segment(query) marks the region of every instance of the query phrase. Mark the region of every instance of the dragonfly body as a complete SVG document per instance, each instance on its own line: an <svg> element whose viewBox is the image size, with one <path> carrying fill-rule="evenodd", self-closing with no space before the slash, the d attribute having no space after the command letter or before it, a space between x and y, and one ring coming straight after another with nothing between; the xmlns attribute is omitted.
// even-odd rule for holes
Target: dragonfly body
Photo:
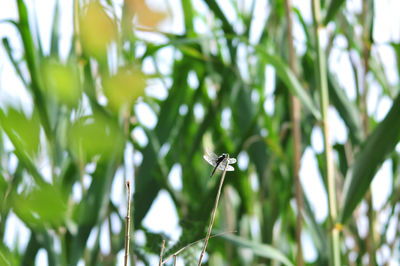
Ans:
<svg viewBox="0 0 400 266"><path fill-rule="evenodd" d="M211 177L212 177L218 167L225 158L227 158L227 156L224 152L221 156L219 156L216 162L216 164L210 176Z"/></svg>
<svg viewBox="0 0 400 266"><path fill-rule="evenodd" d="M210 176L211 178L217 169L222 171L226 170L227 171L234 171L234 168L230 165L228 164L232 164L236 162L236 158L229 158L229 154L223 153L220 157L215 154L211 152L207 151L207 154L202 157L207 161L207 162L213 166L214 166L214 168Z"/></svg>

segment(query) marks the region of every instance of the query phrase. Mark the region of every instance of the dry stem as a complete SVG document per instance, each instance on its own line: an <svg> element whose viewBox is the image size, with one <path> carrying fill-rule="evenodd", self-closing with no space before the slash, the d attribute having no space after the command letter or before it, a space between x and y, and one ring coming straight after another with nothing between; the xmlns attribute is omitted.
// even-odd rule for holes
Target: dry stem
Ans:
<svg viewBox="0 0 400 266"><path fill-rule="evenodd" d="M163 252L165 247L165 240L163 240L161 249L160 254L159 266L162 266L163 262L162 260L163 256Z"/></svg>
<svg viewBox="0 0 400 266"><path fill-rule="evenodd" d="M201 241L205 240L205 238L201 239L200 239L194 242L190 243L187 245L183 247L174 253L172 254L161 263L164 264L169 261L173 256L174 260L174 266L176 263L176 259L177 255L183 251L187 248ZM228 233L233 233L237 231L226 231L228 232L224 232L216 234L212 236L209 237L212 238Z"/></svg>
<svg viewBox="0 0 400 266"><path fill-rule="evenodd" d="M226 163L225 166L224 171L221 178L217 195L214 208L212 214L208 230L204 245L203 249L201 253L198 265L199 266L201 265L204 254L205 253L209 238L210 238L211 231L214 221L218 204L221 192L223 181L224 183L224 180L226 172L226 168L228 165L228 163ZM229 160L229 156L228 154L226 160L230 161Z"/></svg>
<svg viewBox="0 0 400 266"><path fill-rule="evenodd" d="M301 131L300 118L301 108L299 100L293 93L290 97L291 99L291 117L293 128L293 146L294 150L293 167L293 176L294 174L296 193L295 192L297 212L296 229L297 255L297 265L300 266L304 265L303 256L303 251L301 239L302 229L302 219L303 193L301 185L299 173L300 169L301 151ZM295 63L296 57L294 46L293 43L292 8L291 0L285 0L285 8L288 27L289 60L290 68L296 76L296 61Z"/></svg>
<svg viewBox="0 0 400 266"><path fill-rule="evenodd" d="M130 233L130 204L131 206L130 197L131 197L130 182L128 181L127 180L126 184L128 191L128 202L126 219L126 223L125 242L125 249L124 262L124 266L127 266L128 264L129 251Z"/></svg>

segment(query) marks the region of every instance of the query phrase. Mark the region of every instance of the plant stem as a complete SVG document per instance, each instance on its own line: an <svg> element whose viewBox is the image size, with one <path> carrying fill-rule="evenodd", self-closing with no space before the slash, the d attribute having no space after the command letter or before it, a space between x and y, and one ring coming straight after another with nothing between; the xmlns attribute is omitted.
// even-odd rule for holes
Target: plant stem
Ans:
<svg viewBox="0 0 400 266"><path fill-rule="evenodd" d="M163 261L162 264L164 264L170 260L173 257L176 264L176 258L178 254L182 252L186 249L200 242L205 240L205 238L203 238L189 244L183 247L174 253L172 254ZM219 233L209 237L210 238L218 237L219 236L228 233L233 233L236 231L229 231L225 232Z"/></svg>
<svg viewBox="0 0 400 266"><path fill-rule="evenodd" d="M334 168L332 154L332 148L330 144L328 113L329 100L326 67L327 69L325 54L321 44L320 34L323 26L321 22L320 9L320 5L319 0L312 0L312 10L314 23L315 37L315 48L317 52L317 68L316 72L318 76L317 79L317 83L319 88L321 107L322 122L325 150L324 148L326 167L326 174L328 189L329 213L330 221L332 230L330 238L331 246L331 255L332 265L339 266L341 265L340 258L340 249L339 230L336 225L337 213L336 192L334 174Z"/></svg>
<svg viewBox="0 0 400 266"><path fill-rule="evenodd" d="M368 84L367 80L367 76L369 69L369 59L371 46L370 39L370 25L368 13L372 11L368 9L371 8L367 2L367 0L362 0L362 22L363 30L362 34L363 46L363 66L362 87L361 102L362 118L365 136L368 136L369 132L369 118L367 110ZM366 198L368 205L368 210L367 214L368 218L369 230L367 237L367 247L369 258L368 265L375 265L376 261L376 245L374 237L375 218L375 214L373 208L372 198L373 196L370 188L366 196Z"/></svg>
<svg viewBox="0 0 400 266"><path fill-rule="evenodd" d="M162 266L163 262L163 253L165 246L165 240L163 240L161 249L160 253L159 266Z"/></svg>
<svg viewBox="0 0 400 266"><path fill-rule="evenodd" d="M297 253L297 265L300 266L304 265L302 247L301 239L302 225L302 216L303 194L300 180L299 175L301 155L301 138L300 115L300 103L298 99L295 95L292 94L290 95L292 111L291 109L291 115L293 134L293 175L295 180L296 194L296 204L297 210L296 231ZM285 7L288 32L289 56L289 63L292 71L296 76L295 60L296 60L294 47L293 44L293 38L292 15L291 11L292 9L291 0L285 0Z"/></svg>
<svg viewBox="0 0 400 266"><path fill-rule="evenodd" d="M131 195L130 182L128 181L127 180L126 184L128 191L128 202L126 219L126 223L125 240L125 249L124 262L124 266L127 266L128 264L129 251L130 233L130 207L131 203L130 201Z"/></svg>
<svg viewBox="0 0 400 266"><path fill-rule="evenodd" d="M208 230L203 249L201 253L198 265L199 266L201 265L204 254L205 253L209 238L210 238L211 231L214 221L218 204L221 192L222 187L224 180L226 172L226 168L228 164L227 162L225 165L224 171L221 178L218 191L216 198L215 205L212 214ZM228 160L229 162L229 155L226 156L228 157L224 160Z"/></svg>

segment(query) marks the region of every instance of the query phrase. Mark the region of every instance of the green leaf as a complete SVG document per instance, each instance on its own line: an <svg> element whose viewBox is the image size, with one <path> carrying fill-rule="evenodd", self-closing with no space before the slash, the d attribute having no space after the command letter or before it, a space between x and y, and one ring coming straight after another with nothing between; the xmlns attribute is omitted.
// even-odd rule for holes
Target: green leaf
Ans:
<svg viewBox="0 0 400 266"><path fill-rule="evenodd" d="M392 42L391 45L393 47L396 57L395 56L396 60L397 72L400 77L400 43L396 43Z"/></svg>
<svg viewBox="0 0 400 266"><path fill-rule="evenodd" d="M345 1L346 0L333 0L335 1L330 1L330 4L328 9L327 14L325 17L324 21L324 25L326 25L332 20L333 20L336 15L339 11L341 7Z"/></svg>
<svg viewBox="0 0 400 266"><path fill-rule="evenodd" d="M251 250L255 255L266 258L270 259L275 260L288 266L292 266L294 265L282 252L275 248L270 245L258 243L232 234L223 234L219 237L224 239L238 247L243 248L247 248Z"/></svg>
<svg viewBox="0 0 400 266"><path fill-rule="evenodd" d="M30 239L23 255L21 265L34 265L35 259L40 248L44 248L46 250L47 254L48 265L51 266L60 265L54 249L54 244L52 240L52 236L46 231L41 231L31 230L31 234Z"/></svg>
<svg viewBox="0 0 400 266"><path fill-rule="evenodd" d="M56 187L49 184L43 184L30 190L32 191L23 192L20 195L14 194L14 211L20 219L30 226L34 226L36 228L40 228L48 224L54 227L58 227L63 225L64 218L66 210L66 202L64 202L61 191Z"/></svg>
<svg viewBox="0 0 400 266"><path fill-rule="evenodd" d="M348 127L350 136L354 144L359 144L364 139L363 132L363 128L362 124L361 115L355 104L350 101L344 91L340 86L337 81L335 77L331 74L328 78L329 93L330 99L346 125Z"/></svg>
<svg viewBox="0 0 400 266"><path fill-rule="evenodd" d="M7 114L4 113L2 109L0 109L0 125L3 129L12 143L15 148L13 152L17 157L20 163L25 167L29 174L33 177L37 184L41 184L44 183L44 179L39 172L31 157L32 155L36 154L39 144L39 125L34 118L29 119L20 111L14 110L16 109L9 108Z"/></svg>
<svg viewBox="0 0 400 266"><path fill-rule="evenodd" d="M193 8L191 1L183 1L181 2L184 16L185 29L189 36L194 35L194 28L193 23L194 25L193 18L194 18L193 13L194 13Z"/></svg>
<svg viewBox="0 0 400 266"><path fill-rule="evenodd" d="M18 27L21 37L24 49L27 66L30 73L31 81L31 88L35 107L38 111L40 119L46 135L48 139L52 139L53 137L51 132L51 128L48 114L44 98L40 89L41 87L41 82L39 78L39 72L37 58L37 52L34 43L32 39L32 35L30 30L28 12L25 4L23 0L17 0L18 8L19 20Z"/></svg>
<svg viewBox="0 0 400 266"><path fill-rule="evenodd" d="M69 265L76 265L85 250L87 240L91 231L99 222L104 220L107 214L110 198L111 185L118 165L121 151L117 148L110 152L109 160L105 160L101 159L97 164L96 170L92 175L93 180L87 192L75 212L75 220L78 224L78 228L77 232L68 232L67 237L67 249L70 254L68 258L69 260Z"/></svg>
<svg viewBox="0 0 400 266"><path fill-rule="evenodd" d="M57 56L58 58L59 52L59 42L61 38L60 33L60 17L61 19L60 12L60 2L61 1L57 0L56 1L54 9L54 14L52 27L51 36L51 40L50 55L53 56Z"/></svg>
<svg viewBox="0 0 400 266"><path fill-rule="evenodd" d="M270 54L262 49L256 46L257 51L267 64L271 64L275 69L277 74L282 81L288 88L292 93L298 97L303 106L311 112L316 119L319 120L321 119L321 115L319 110L312 100L311 98L302 86L300 82L294 74L290 69L284 62L280 57Z"/></svg>
<svg viewBox="0 0 400 266"><path fill-rule="evenodd" d="M57 99L58 102L65 104L71 107L76 107L79 103L81 96L81 90L79 80L79 74L76 65L70 64L65 65L60 62L54 58L49 58L51 59L43 60L41 71L44 83L43 89L50 95Z"/></svg>
<svg viewBox="0 0 400 266"><path fill-rule="evenodd" d="M381 165L394 149L400 138L400 95L393 101L393 105L383 121L379 123L373 131L364 142L360 151L356 156L354 162L347 173L343 190L343 196L340 219L343 224L351 216L354 210L365 195L371 183L373 178Z"/></svg>
<svg viewBox="0 0 400 266"><path fill-rule="evenodd" d="M26 266L34 265L35 258L40 248L40 245L37 239L36 233L33 231L30 237L29 241L22 258L22 262L21 265L28 265Z"/></svg>
<svg viewBox="0 0 400 266"><path fill-rule="evenodd" d="M304 201L304 208L303 212L304 216L304 219L307 223L316 248L320 257L320 260L328 262L329 247L329 243L326 236L324 231L321 225L318 224L315 218L314 212L313 211L308 200L307 196L305 194L303 195Z"/></svg>
<svg viewBox="0 0 400 266"><path fill-rule="evenodd" d="M369 68L371 72L374 76L376 80L381 86L383 90L383 92L391 97L395 97L396 93L398 92L398 88L394 85L392 85L387 76L387 74L382 61L381 58L370 57L368 63L369 61ZM396 54L396 60L399 56L399 49L396 49L396 47L393 47ZM398 72L400 72L400 68L399 67ZM399 66L400 62L399 64L398 62L398 68Z"/></svg>
<svg viewBox="0 0 400 266"><path fill-rule="evenodd" d="M14 57L12 52L12 48L10 47L10 43L8 38L3 38L2 41L4 47L8 57L14 68L17 74L26 89L28 87L28 83L27 82L23 76L22 71L18 64L17 60ZM14 21L9 22L17 26L18 29L18 26Z"/></svg>
<svg viewBox="0 0 400 266"><path fill-rule="evenodd" d="M144 75L141 71L133 68L120 68L116 74L116 75L109 77L105 77L103 83L105 96L108 98L110 107L114 110L117 111L124 106L132 107L134 102L136 101L139 96L143 96L146 83Z"/></svg>
<svg viewBox="0 0 400 266"><path fill-rule="evenodd" d="M174 128L179 114L179 109L185 98L187 86L188 65L185 61L179 62L174 66L174 72L178 73L172 85L167 98L162 104L161 106L155 131L156 138L158 143L149 142L149 143L143 151L143 161L139 168L136 180L136 184L133 203L134 205L134 224L135 228L139 228L142 220L145 216L157 194L161 186L154 176L154 169L157 164L158 156L158 147L162 146L170 136L171 132Z"/></svg>
<svg viewBox="0 0 400 266"><path fill-rule="evenodd" d="M30 118L26 117L23 111L19 110L9 107L6 115L0 109L0 124L5 130L10 138L10 139L14 139L20 143L22 147L19 148L24 150L23 151L32 156L36 155L38 151L39 147L39 135L40 131L39 122L36 115L34 115Z"/></svg>
<svg viewBox="0 0 400 266"><path fill-rule="evenodd" d="M113 154L113 152L116 148L121 149L123 136L118 126L115 122L101 114L96 114L90 116L82 117L73 124L71 126L68 132L68 140L72 151L77 158L85 160L89 160L96 155L100 155L107 158Z"/></svg>
<svg viewBox="0 0 400 266"><path fill-rule="evenodd" d="M1 243L0 246L0 265L9 266L16 265L17 263L17 262L10 251L6 248L8 247L2 246L5 244Z"/></svg>

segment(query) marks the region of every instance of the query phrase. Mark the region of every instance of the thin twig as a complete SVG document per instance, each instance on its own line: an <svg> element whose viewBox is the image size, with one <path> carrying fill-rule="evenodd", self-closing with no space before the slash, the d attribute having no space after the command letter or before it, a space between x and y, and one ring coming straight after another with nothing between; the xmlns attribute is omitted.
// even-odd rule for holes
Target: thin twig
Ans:
<svg viewBox="0 0 400 266"><path fill-rule="evenodd" d="M130 198L131 197L130 182L128 181L127 180L126 184L128 191L128 202L126 219L126 223L125 242L125 249L124 262L124 266L127 266L128 264L129 251L130 233L130 203L131 205Z"/></svg>
<svg viewBox="0 0 400 266"><path fill-rule="evenodd" d="M161 249L160 253L159 266L162 266L163 262L162 260L163 256L163 252L165 247L165 240L163 240Z"/></svg>
<svg viewBox="0 0 400 266"><path fill-rule="evenodd" d="M229 155L226 156L228 157L224 160L227 160L227 163L225 165L224 171L221 178L218 191L216 198L215 205L212 214L208 230L204 245L203 249L201 253L198 265L199 266L201 265L204 254L205 253L209 238L210 238L211 231L214 221L218 204L221 192L222 187L224 180L226 172L226 167L227 169L229 159Z"/></svg>
<svg viewBox="0 0 400 266"><path fill-rule="evenodd" d="M200 242L205 240L205 238L202 238L183 247L174 253L172 254L163 261L162 264L164 264L170 260L170 259L174 257L175 264L176 262L176 256L187 248L196 244ZM224 234L230 233L234 233L237 231L228 231L220 233L210 236L210 238L212 238L217 237Z"/></svg>
<svg viewBox="0 0 400 266"><path fill-rule="evenodd" d="M293 161L293 173L295 181L295 187L296 191L295 195L296 199L297 214L296 227L297 257L297 265L300 266L304 265L303 256L301 236L302 232L302 225L303 193L299 176L301 155L301 129L300 120L301 108L299 100L295 95L291 94L290 96L291 102L291 118L292 122L293 142L293 154L294 152ZM290 68L296 76L296 58L293 40L292 11L292 7L291 0L285 0L285 7L287 22L288 33L289 55L289 62Z"/></svg>

